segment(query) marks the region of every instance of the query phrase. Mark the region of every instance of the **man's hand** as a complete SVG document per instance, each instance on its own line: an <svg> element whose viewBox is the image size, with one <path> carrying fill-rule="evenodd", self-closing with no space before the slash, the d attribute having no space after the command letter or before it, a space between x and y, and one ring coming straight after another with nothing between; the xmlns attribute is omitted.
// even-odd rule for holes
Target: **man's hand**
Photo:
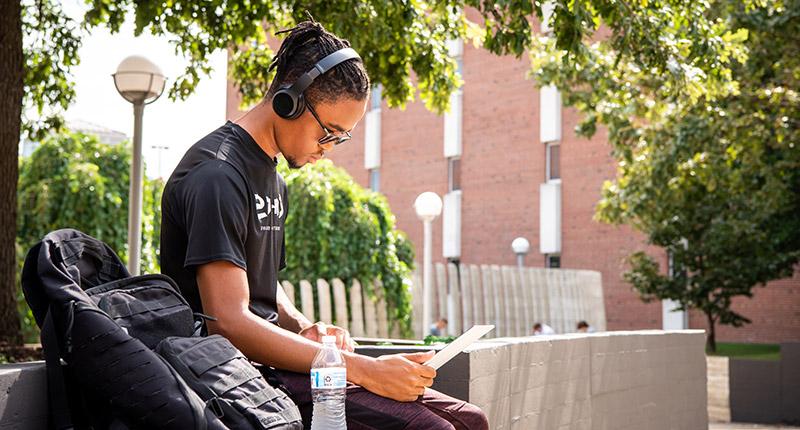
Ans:
<svg viewBox="0 0 800 430"><path fill-rule="evenodd" d="M326 324L322 322L318 322L303 329L299 333L300 335L315 342L321 343L322 339L322 336L335 336L337 340L337 348L344 351L353 352L355 344L348 331L340 327Z"/></svg>
<svg viewBox="0 0 800 430"><path fill-rule="evenodd" d="M436 370L429 366L422 364L434 356L434 351L416 353L385 355L377 358L369 370L369 376L363 380L361 385L366 389L381 396L404 402L410 402L415 400L424 393L424 389L431 386L436 375Z"/></svg>

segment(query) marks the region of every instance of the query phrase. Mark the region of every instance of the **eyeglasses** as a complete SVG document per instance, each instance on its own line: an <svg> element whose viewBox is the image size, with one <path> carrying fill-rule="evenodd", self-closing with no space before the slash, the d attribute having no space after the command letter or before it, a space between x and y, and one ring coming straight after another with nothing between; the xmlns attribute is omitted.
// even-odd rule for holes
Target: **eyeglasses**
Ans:
<svg viewBox="0 0 800 430"><path fill-rule="evenodd" d="M318 140L318 144L321 145L327 144L332 142L336 145L339 145L351 139L352 138L351 133L346 131L341 134L335 134L330 131L322 122L310 103L306 103L308 109L311 113L319 125L326 134L326 135Z"/></svg>

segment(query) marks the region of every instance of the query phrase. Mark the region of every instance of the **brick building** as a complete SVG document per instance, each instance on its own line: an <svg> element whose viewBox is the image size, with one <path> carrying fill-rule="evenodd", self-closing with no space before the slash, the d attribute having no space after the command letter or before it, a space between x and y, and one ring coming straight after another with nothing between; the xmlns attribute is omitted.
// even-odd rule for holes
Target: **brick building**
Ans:
<svg viewBox="0 0 800 430"><path fill-rule="evenodd" d="M376 189L387 196L400 229L406 232L416 247L418 257L422 255L422 225L411 206L419 193L432 190L445 198L445 213L434 222L434 260L444 262L446 254L468 264L516 264L510 244L519 235L528 239L532 247L526 258L526 265L596 270L602 273L608 330L675 327L676 322L662 322L662 303L644 304L622 279L625 257L639 248L661 256L662 268L667 263L661 250L647 247L643 236L626 227L608 226L592 219L603 181L614 178L615 166L606 137L601 129L591 141L574 134L579 115L571 109L561 109L558 93L545 89L543 95L526 76L530 66L525 58L497 57L485 51L454 43L450 53L458 58L464 86L453 98L453 111L440 117L426 110L421 102L410 103L405 110L389 109L376 92L365 118L354 131L354 138L328 155L336 164L346 169L360 185ZM768 343L800 340L800 274L792 278L771 283L767 288L758 288L752 300L736 300L736 307L754 322L742 329L719 328L718 340ZM237 118L239 99L234 88L229 85L226 116ZM704 328L704 316L692 312L676 324L686 320L691 328Z"/></svg>

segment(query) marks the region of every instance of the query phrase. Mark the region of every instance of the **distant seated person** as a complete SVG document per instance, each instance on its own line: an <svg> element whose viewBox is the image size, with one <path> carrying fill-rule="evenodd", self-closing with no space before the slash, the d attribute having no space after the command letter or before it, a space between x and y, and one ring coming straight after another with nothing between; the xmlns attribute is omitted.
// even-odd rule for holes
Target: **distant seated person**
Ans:
<svg viewBox="0 0 800 430"><path fill-rule="evenodd" d="M447 333L448 320L444 318L440 318L436 323L431 326L429 334L433 336L445 336Z"/></svg>
<svg viewBox="0 0 800 430"><path fill-rule="evenodd" d="M580 333L592 333L595 331L587 322L582 320L577 323L577 331Z"/></svg>
<svg viewBox="0 0 800 430"><path fill-rule="evenodd" d="M555 334L555 332L553 328L546 324L540 323L538 322L534 324L533 329L533 334L534 336L543 335L550 335Z"/></svg>

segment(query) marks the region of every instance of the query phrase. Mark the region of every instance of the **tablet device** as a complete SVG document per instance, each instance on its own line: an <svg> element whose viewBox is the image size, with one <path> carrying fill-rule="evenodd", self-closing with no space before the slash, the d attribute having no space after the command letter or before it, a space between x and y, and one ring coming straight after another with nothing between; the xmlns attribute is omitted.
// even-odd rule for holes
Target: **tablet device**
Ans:
<svg viewBox="0 0 800 430"><path fill-rule="evenodd" d="M439 368L461 352L471 344L486 334L494 328L494 325L475 325L441 350L433 357L424 364L439 370Z"/></svg>

